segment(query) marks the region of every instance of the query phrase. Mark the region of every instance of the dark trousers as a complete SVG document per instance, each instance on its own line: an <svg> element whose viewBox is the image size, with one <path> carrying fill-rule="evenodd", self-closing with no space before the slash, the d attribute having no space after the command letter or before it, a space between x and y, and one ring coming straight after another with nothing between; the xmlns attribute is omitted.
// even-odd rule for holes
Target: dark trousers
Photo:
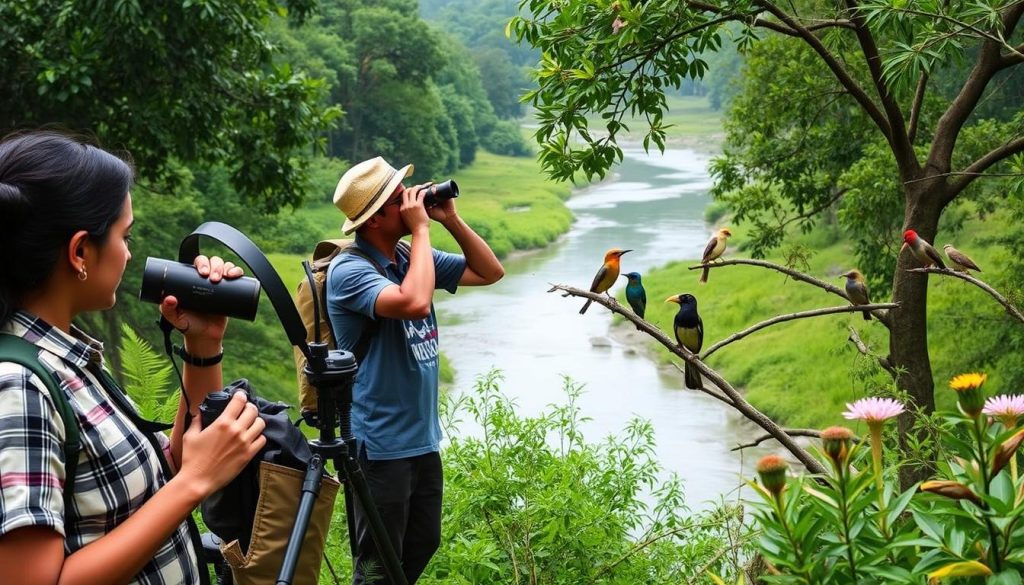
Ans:
<svg viewBox="0 0 1024 585"><path fill-rule="evenodd" d="M402 564L402 568L409 585L415 583L440 544L441 532L441 510L443 491L443 474L440 456L435 452L414 457L391 460L367 460L363 453L360 457L360 463L367 480L368 487L391 542ZM371 533L365 511L357 499L353 507L355 544L353 585L360 585L372 583L385 584L389 583Z"/></svg>

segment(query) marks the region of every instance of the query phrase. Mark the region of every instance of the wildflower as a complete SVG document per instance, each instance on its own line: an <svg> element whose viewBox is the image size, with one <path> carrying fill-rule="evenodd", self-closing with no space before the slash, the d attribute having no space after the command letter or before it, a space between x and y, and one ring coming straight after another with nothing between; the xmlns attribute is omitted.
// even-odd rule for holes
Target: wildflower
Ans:
<svg viewBox="0 0 1024 585"><path fill-rule="evenodd" d="M975 373L969 373L956 376L950 381L950 387L957 392L958 402L963 412L969 416L976 417L981 413L985 405L985 399L984 394L981 388L987 378L987 374Z"/></svg>
<svg viewBox="0 0 1024 585"><path fill-rule="evenodd" d="M833 426L828 428L821 432L821 439L824 452L834 461L837 467L842 467L845 463L848 457L852 433L848 428L837 426Z"/></svg>
<svg viewBox="0 0 1024 585"><path fill-rule="evenodd" d="M612 23L612 30L613 34L618 34L622 28L627 24L620 17L616 17Z"/></svg>
<svg viewBox="0 0 1024 585"><path fill-rule="evenodd" d="M1024 414L1024 396L1019 395L1004 395L994 396L987 399L982 412L987 415L997 418L1002 422L1005 428L1011 429L1017 426L1017 422L1020 416Z"/></svg>
<svg viewBox="0 0 1024 585"><path fill-rule="evenodd" d="M885 494L882 464L882 426L885 421L903 413L905 409L902 403L896 400L887 398L865 398L846 405L848 410L842 415L849 420L863 420L867 422L871 435L873 472L879 503L879 519L883 534L888 534L885 510Z"/></svg>
<svg viewBox="0 0 1024 585"><path fill-rule="evenodd" d="M881 423L904 412L904 407L898 400L887 398L866 398L847 404L847 411L842 414L847 420L863 420L867 422L869 426L875 423Z"/></svg>
<svg viewBox="0 0 1024 585"><path fill-rule="evenodd" d="M767 455L758 461L756 468L762 483L767 490L778 498L785 486L786 480L785 476L788 465L784 459L778 455Z"/></svg>
<svg viewBox="0 0 1024 585"><path fill-rule="evenodd" d="M976 494L965 485L955 481L936 480L924 482L920 485L919 490L925 492L932 493L956 500L962 500L966 499L983 508L987 507L977 494Z"/></svg>

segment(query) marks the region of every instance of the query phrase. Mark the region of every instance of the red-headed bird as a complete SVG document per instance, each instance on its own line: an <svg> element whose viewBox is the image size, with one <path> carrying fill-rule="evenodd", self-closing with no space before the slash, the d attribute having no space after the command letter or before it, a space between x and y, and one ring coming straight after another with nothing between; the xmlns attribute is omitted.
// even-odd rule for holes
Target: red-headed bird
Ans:
<svg viewBox="0 0 1024 585"><path fill-rule="evenodd" d="M904 246L900 249L909 247L914 256L926 267L935 265L942 269L947 269L936 249L929 243L918 235L915 230L910 229L904 232Z"/></svg>
<svg viewBox="0 0 1024 585"><path fill-rule="evenodd" d="M726 246L728 237L732 235L729 229L723 228L718 230L716 234L710 238L707 244L702 257L701 263L706 264L717 259L724 253ZM699 280L700 283L706 283L709 275L709 268L705 267Z"/></svg>
<svg viewBox="0 0 1024 585"><path fill-rule="evenodd" d="M589 290L595 293L606 293L616 281L619 276L620 268L620 256L631 251L614 248L607 251L604 258L604 262L596 274ZM592 301L588 300L578 313L584 314L589 307Z"/></svg>
<svg viewBox="0 0 1024 585"><path fill-rule="evenodd" d="M953 247L951 244L944 244L944 251L954 270L966 273L970 270L974 270L978 272L983 272L972 259L962 252Z"/></svg>
<svg viewBox="0 0 1024 585"><path fill-rule="evenodd" d="M679 309L674 319L674 332L677 342L694 354L699 354L703 344L704 329L702 320L697 311L697 301L692 294L679 294L667 298L665 302L673 302L679 304ZM693 389L703 389L701 374L696 367L687 362L684 365L684 373L685 387Z"/></svg>
<svg viewBox="0 0 1024 585"><path fill-rule="evenodd" d="M854 269L840 275L847 278L845 289L846 293L853 305L861 305L870 304L869 291L862 274L857 270ZM870 311L863 311L864 320L871 320Z"/></svg>

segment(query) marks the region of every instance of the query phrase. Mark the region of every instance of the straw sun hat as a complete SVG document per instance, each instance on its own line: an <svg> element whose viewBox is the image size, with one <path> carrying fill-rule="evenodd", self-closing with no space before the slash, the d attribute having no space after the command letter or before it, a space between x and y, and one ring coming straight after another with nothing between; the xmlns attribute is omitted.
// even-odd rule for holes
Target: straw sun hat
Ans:
<svg viewBox="0 0 1024 585"><path fill-rule="evenodd" d="M344 173L339 182L333 197L334 204L344 213L347 218L342 227L344 234L349 234L354 231L379 210L402 181L413 173L414 167L411 163L398 171L381 157L377 157L359 163Z"/></svg>

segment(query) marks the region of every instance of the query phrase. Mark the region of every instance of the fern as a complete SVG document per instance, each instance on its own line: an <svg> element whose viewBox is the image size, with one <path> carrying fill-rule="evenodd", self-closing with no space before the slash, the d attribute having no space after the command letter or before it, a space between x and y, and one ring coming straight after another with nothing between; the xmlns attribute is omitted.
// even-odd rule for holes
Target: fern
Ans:
<svg viewBox="0 0 1024 585"><path fill-rule="evenodd" d="M150 344L139 336L128 324L123 323L120 347L125 388L129 396L137 405L142 416L146 418L165 421L173 419L177 409L177 401L170 391L172 368Z"/></svg>

